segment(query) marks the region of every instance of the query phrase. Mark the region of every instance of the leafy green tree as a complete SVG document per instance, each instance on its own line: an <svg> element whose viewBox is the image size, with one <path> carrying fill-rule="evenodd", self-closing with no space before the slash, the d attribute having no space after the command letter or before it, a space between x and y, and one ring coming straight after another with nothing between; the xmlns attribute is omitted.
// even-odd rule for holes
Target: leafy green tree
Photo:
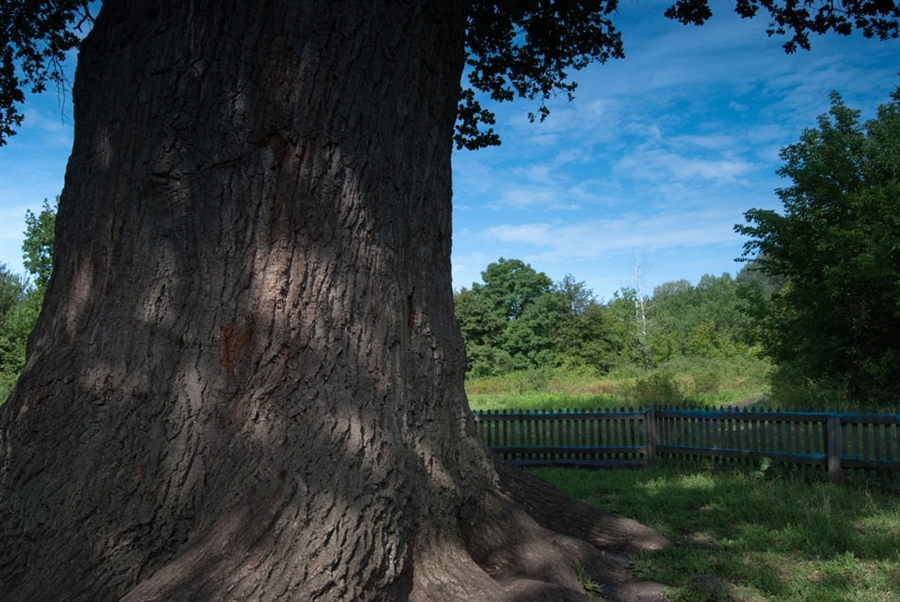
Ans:
<svg viewBox="0 0 900 602"><path fill-rule="evenodd" d="M13 314L17 313L19 308L26 296L27 285L21 277L10 272L5 264L0 264L0 405L5 401L21 369L19 357L24 358L24 349L19 353L17 338L12 336L13 332L12 323L18 321L13 319Z"/></svg>
<svg viewBox="0 0 900 602"><path fill-rule="evenodd" d="M525 369L554 363L555 328L562 309L560 295L551 279L546 274L537 271L521 260L500 258L497 262L490 263L482 273L482 283L473 283L471 289L463 289L454 295L455 314L466 344L470 374L481 375L502 373L512 369Z"/></svg>
<svg viewBox="0 0 900 602"><path fill-rule="evenodd" d="M764 298L770 298L781 289L785 282L783 278L766 272L761 265L761 257L756 259L750 259L743 257L738 260L744 264L735 277L740 292L755 291Z"/></svg>
<svg viewBox="0 0 900 602"><path fill-rule="evenodd" d="M772 301L773 296L784 286L784 278L765 273L757 260L751 260L746 262L736 276L735 281L738 287L739 302L741 311L747 318L742 335L742 341L755 348L761 344L764 338L765 324L773 310Z"/></svg>
<svg viewBox="0 0 900 602"><path fill-rule="evenodd" d="M504 373L511 370L537 368L560 364L591 368L604 373L617 362L609 314L604 306L598 303L590 289L570 275L555 285L545 274L538 272L520 260L506 260L502 258L482 272L484 284L475 283L471 289L464 288L454 295L456 317L465 340L470 376L481 376Z"/></svg>
<svg viewBox="0 0 900 602"><path fill-rule="evenodd" d="M678 280L665 282L654 288L653 295L653 299L658 302L670 299L681 298L682 295L690 294L695 289L687 279L680 279Z"/></svg>
<svg viewBox="0 0 900 602"><path fill-rule="evenodd" d="M611 316L612 338L620 352L620 357L627 363L647 369L651 367L653 360L653 349L650 337L651 323L647 310L650 299L645 296L640 295L636 289L631 287L624 287L614 292L613 298L607 305Z"/></svg>
<svg viewBox="0 0 900 602"><path fill-rule="evenodd" d="M776 191L784 206L783 212L753 209L745 213L748 225L738 225L735 230L752 239L745 244L745 256L753 256L763 272L785 280L785 284L774 296L765 331L765 350L794 381L802 380L844 392L852 403L870 406L896 406L900 397L900 240L900 88L892 96L893 101L878 108L877 118L860 124L860 112L846 107L838 93L832 93L830 113L819 117L817 127L803 131L799 142L782 149L783 166L778 173L793 184Z"/></svg>
<svg viewBox="0 0 900 602"><path fill-rule="evenodd" d="M53 243L55 228L56 205L51 206L45 199L42 210L37 216L29 210L26 214L26 230L22 248L25 267L34 279L32 283L17 275L10 273L5 266L0 266L0 404L6 399L25 364L27 340L38 318L47 284L52 273Z"/></svg>
<svg viewBox="0 0 900 602"><path fill-rule="evenodd" d="M527 308L542 295L553 291L554 283L545 273L536 271L528 264L518 259L508 259L501 258L496 262L490 263L482 274L483 283L473 283L472 288L473 293L487 302L495 313L511 320L521 317Z"/></svg>
<svg viewBox="0 0 900 602"><path fill-rule="evenodd" d="M467 373L473 376L486 376L505 372L512 368L512 359L501 347L505 327L508 320L493 309L490 303L470 289L464 288L454 294L454 313L465 343L467 360Z"/></svg>
<svg viewBox="0 0 900 602"><path fill-rule="evenodd" d="M36 323L41 307L43 292L33 287L27 287L22 279L6 270L5 266L0 266L0 288L19 288L19 293L13 304L0 314L0 405L5 401L25 365L27 340ZM1 301L6 305L6 300Z"/></svg>
<svg viewBox="0 0 900 602"><path fill-rule="evenodd" d="M5 316L19 304L21 303L28 290L27 282L21 277L11 272L5 264L0 264L0 316Z"/></svg>
<svg viewBox="0 0 900 602"><path fill-rule="evenodd" d="M5 265L0 264L0 405L6 400L25 363L27 338L34 326L41 306L43 292L30 285L25 278L9 271Z"/></svg>
<svg viewBox="0 0 900 602"><path fill-rule="evenodd" d="M23 244L23 262L26 269L33 275L35 286L42 291L45 290L52 274L56 216L59 199L57 196L55 203L51 206L48 201L44 199L42 211L36 215L30 210L26 211L26 225L25 238Z"/></svg>
<svg viewBox="0 0 900 602"><path fill-rule="evenodd" d="M658 333L656 340L664 339L669 342L669 358L679 355L706 357L733 357L746 351L755 343L754 319L750 312L746 295L741 289L748 285L740 283L727 272L719 276L704 274L695 287L684 281L663 284L654 291L652 310Z"/></svg>
<svg viewBox="0 0 900 602"><path fill-rule="evenodd" d="M516 369L526 369L552 365L556 363L555 345L556 341L556 329L560 318L561 306L561 298L555 291L551 290L536 297L517 318L508 321L504 333L503 348L512 358Z"/></svg>
<svg viewBox="0 0 900 602"><path fill-rule="evenodd" d="M753 343L752 326L752 318L748 313L738 282L727 272L718 277L707 274L702 276L694 290L693 295L696 299L694 323L690 328L696 339L700 332L705 332L707 343L705 355L732 357L742 352Z"/></svg>
<svg viewBox="0 0 900 602"><path fill-rule="evenodd" d="M617 291L607 310L614 319L614 337L624 362L650 368L679 357L732 358L747 352L758 341L747 293L741 291L749 285L739 283L726 272L720 276L704 275L695 287L686 280L668 281L656 287L652 295L641 302L636 288L624 288Z"/></svg>
<svg viewBox="0 0 900 602"><path fill-rule="evenodd" d="M593 293L583 281L578 281L571 275L567 275L556 285L560 295L561 310L559 318L555 326L555 350L558 361L564 365L589 367L601 374L606 372L617 363L618 351L614 338L614 328L611 322L612 316L605 306L597 301Z"/></svg>
<svg viewBox="0 0 900 602"><path fill-rule="evenodd" d="M682 279L663 283L655 288L647 304L652 328L648 334L654 363L658 363L668 361L684 353L684 343L688 333L697 322L696 311L696 291L689 281Z"/></svg>

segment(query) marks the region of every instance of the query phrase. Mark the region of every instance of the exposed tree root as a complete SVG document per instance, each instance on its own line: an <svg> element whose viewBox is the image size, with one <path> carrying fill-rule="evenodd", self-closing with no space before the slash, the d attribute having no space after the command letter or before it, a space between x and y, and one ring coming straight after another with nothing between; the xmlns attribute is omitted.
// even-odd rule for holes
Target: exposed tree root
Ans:
<svg viewBox="0 0 900 602"><path fill-rule="evenodd" d="M662 585L637 579L625 569L631 553L661 549L671 544L661 534L641 524L572 499L539 478L497 460L495 464L500 480L499 494L493 493L480 503L463 509L459 522L466 549L444 554L442 563L432 557L417 566L417 577L412 599L417 601L460 600L489 600L493 602L571 601L650 602L661 600ZM582 581L585 577L598 586L599 592L587 592Z"/></svg>

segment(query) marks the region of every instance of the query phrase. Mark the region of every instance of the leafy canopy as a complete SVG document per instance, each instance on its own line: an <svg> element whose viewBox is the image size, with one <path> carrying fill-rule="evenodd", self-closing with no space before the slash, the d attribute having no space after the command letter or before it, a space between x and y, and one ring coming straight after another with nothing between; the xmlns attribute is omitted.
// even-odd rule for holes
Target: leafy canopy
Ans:
<svg viewBox="0 0 900 602"><path fill-rule="evenodd" d="M480 105L479 94L499 103L518 97L541 102L536 114L543 120L550 113L544 102L559 93L571 100L578 84L570 79L570 71L579 70L593 63L624 57L623 40L613 21L619 0L470 0L467 5L467 86L461 87L455 141L458 148L475 149L500 143L499 137L490 126L495 123L495 114ZM87 0L6 0L0 4L0 30L7 41L0 57L0 147L13 135L24 119L18 108L24 101L24 91L42 92L50 81L62 86L66 82L61 66L67 52L78 47L82 26L93 21ZM893 0L737 0L732 8L744 18L755 17L761 9L770 15L769 35L792 35L784 45L786 52L810 48L809 35L833 31L846 36L858 28L866 37L897 38L900 9ZM666 12L666 16L686 24L701 25L713 15L708 0L677 0Z"/></svg>
<svg viewBox="0 0 900 602"><path fill-rule="evenodd" d="M472 290L478 296L486 300L493 312L510 320L522 317L527 309L541 296L554 290L554 283L546 274L537 271L521 260L500 258L497 262L492 263L481 273L484 284L473 283Z"/></svg>
<svg viewBox="0 0 900 602"><path fill-rule="evenodd" d="M26 89L34 93L44 92L49 81L63 88L66 84L62 64L68 52L78 47L80 40L79 33L85 23L92 20L86 0L7 0L0 4L0 31L6 43L0 55L0 146L5 144L9 136L13 135L24 119L17 106L24 102Z"/></svg>
<svg viewBox="0 0 900 602"><path fill-rule="evenodd" d="M27 340L36 323L52 268L52 256L55 227L56 205L51 206L45 199L42 212L36 216L29 210L26 215L27 228L22 248L26 267L35 279L33 284L26 278L10 272L5 265L0 264L0 405L5 401L25 364Z"/></svg>
<svg viewBox="0 0 900 602"><path fill-rule="evenodd" d="M755 256L759 269L786 282L773 299L774 309L767 316L764 341L767 353L780 365L786 381L818 382L855 405L896 405L900 397L900 251L900 87L888 103L880 107L876 118L860 124L860 112L846 107L838 93L832 93L830 112L818 118L818 127L803 131L799 142L782 149L783 166L778 173L792 184L776 191L784 206L783 213L753 208L744 214L749 225L736 225L736 231L751 238L744 246L746 256Z"/></svg>
<svg viewBox="0 0 900 602"><path fill-rule="evenodd" d="M40 214L35 215L30 209L26 211L26 225L25 238L23 242L23 264L29 272L35 279L35 286L42 291L46 289L52 273L56 215L59 200L59 196L52 207L45 198Z"/></svg>
<svg viewBox="0 0 900 602"><path fill-rule="evenodd" d="M810 34L822 35L831 31L848 36L856 29L861 31L866 38L876 37L881 40L898 37L898 21L900 17L900 7L892 0L735 0L734 11L743 18L755 18L761 9L768 12L770 19L767 35L792 36L782 45L786 53L793 53L799 48L806 50L811 49ZM708 0L678 0L675 4L666 11L666 16L685 24L703 25L712 15Z"/></svg>
<svg viewBox="0 0 900 602"><path fill-rule="evenodd" d="M720 277L705 275L695 287L685 280L664 283L654 291L653 297L644 299L644 311L639 311L639 293L633 289L621 289L610 302L599 302L585 283L568 275L555 285L549 277L521 260L501 258L482 271L482 282L454 293L455 315L465 342L469 366L468 375L477 377L503 374L513 371L565 367L602 375L617 367L651 368L684 357L714 360L747 357L753 354L757 336L753 321L754 306L766 307L767 297L746 275L738 280L725 273Z"/></svg>
<svg viewBox="0 0 900 602"><path fill-rule="evenodd" d="M538 272L521 260L500 258L497 262L491 263L482 274L483 283L473 283L471 289L464 289L454 295L455 313L465 340L471 370L481 375L498 370L533 367L551 360L554 344L554 328L561 310L561 298L552 280L542 272Z"/></svg>

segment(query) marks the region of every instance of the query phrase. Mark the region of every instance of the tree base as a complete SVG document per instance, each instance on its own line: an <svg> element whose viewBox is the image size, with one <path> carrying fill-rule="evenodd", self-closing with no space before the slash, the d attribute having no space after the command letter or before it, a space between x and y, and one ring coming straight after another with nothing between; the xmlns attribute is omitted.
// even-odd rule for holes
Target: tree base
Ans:
<svg viewBox="0 0 900 602"><path fill-rule="evenodd" d="M466 548L453 551L443 544L441 553L426 552L417 558L415 587L409 599L417 602L455 600L483 600L492 602L573 601L647 602L662 601L663 585L637 579L625 569L631 553L658 550L672 544L664 537L648 527L570 498L543 480L495 458L494 463L499 479L499 494L495 493L476 507L466 508L459 517ZM599 591L590 592L584 588L586 577Z"/></svg>

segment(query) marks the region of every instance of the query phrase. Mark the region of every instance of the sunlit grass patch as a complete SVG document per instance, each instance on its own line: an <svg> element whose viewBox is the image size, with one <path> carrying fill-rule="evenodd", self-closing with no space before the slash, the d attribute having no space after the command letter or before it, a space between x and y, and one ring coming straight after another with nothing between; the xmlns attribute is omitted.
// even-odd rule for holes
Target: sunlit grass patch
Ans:
<svg viewBox="0 0 900 602"><path fill-rule="evenodd" d="M900 497L861 485L843 486L798 478L786 473L768 473L765 479L751 477L750 471L730 471L666 463L638 471L588 471L544 468L533 471L577 498L636 519L664 533L676 546L662 551L637 555L631 560L633 573L672 586L672 600L687 600L708 575L726 584L730 599L751 602L758 600L818 602L838 601L871 602L900 600Z"/></svg>
<svg viewBox="0 0 900 602"><path fill-rule="evenodd" d="M500 411L553 411L569 409L582 411L615 409L621 406L621 402L617 403L612 397L603 395L544 392L528 392L520 394L492 394L468 395L470 407L473 411L485 410Z"/></svg>
<svg viewBox="0 0 900 602"><path fill-rule="evenodd" d="M650 406L721 407L758 400L764 397L768 389L767 376L770 366L764 360L750 357L731 360L698 358L674 361L649 371L635 368L619 369L603 376L585 369L545 368L467 379L466 390L472 410L512 410L537 411L575 409L582 410L632 408L645 408Z"/></svg>

